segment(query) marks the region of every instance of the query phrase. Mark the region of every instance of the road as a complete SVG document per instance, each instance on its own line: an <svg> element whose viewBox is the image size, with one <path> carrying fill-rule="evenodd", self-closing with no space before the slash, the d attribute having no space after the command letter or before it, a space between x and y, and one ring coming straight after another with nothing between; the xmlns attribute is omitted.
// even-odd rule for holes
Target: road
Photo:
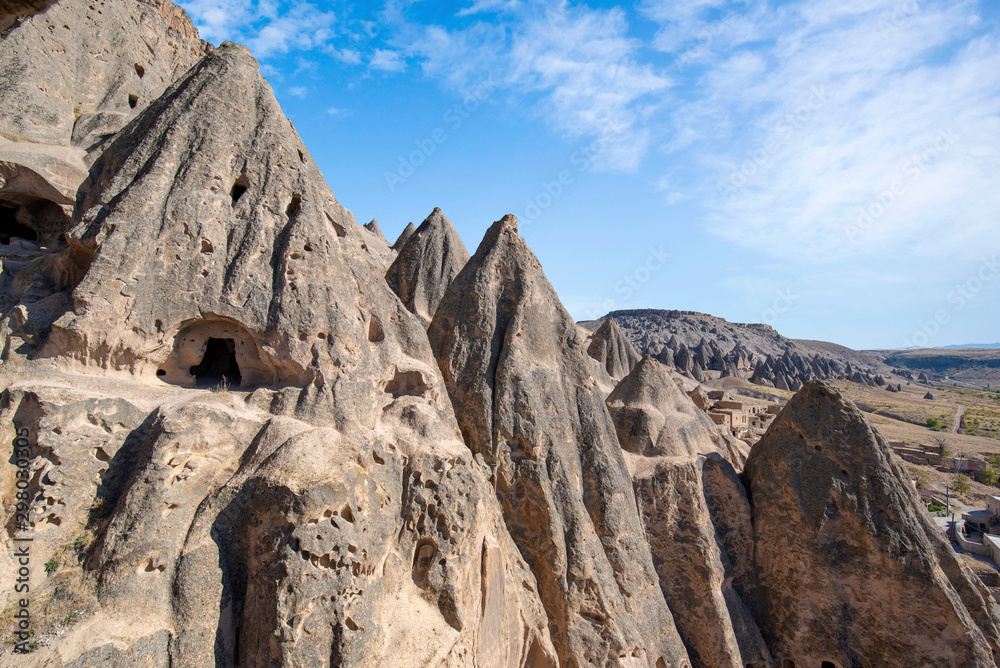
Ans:
<svg viewBox="0 0 1000 668"><path fill-rule="evenodd" d="M956 412L953 423L949 429L950 433L958 433L958 429L961 424L961 420L963 415L965 411L965 407L959 403Z"/></svg>

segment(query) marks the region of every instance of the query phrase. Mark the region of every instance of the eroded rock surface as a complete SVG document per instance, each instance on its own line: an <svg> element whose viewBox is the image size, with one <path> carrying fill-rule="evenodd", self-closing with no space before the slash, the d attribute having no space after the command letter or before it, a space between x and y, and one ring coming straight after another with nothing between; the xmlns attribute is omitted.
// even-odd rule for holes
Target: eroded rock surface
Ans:
<svg viewBox="0 0 1000 668"><path fill-rule="evenodd" d="M536 577L561 665L687 666L688 659L658 585L624 460L600 391L591 374L584 340L546 279L540 265L517 232L516 218L508 215L491 226L478 249L447 291L428 332L467 445L490 465L509 530Z"/></svg>
<svg viewBox="0 0 1000 668"><path fill-rule="evenodd" d="M385 275L386 281L407 308L429 326L434 314L448 287L469 259L468 251L451 222L445 217L439 208L435 208L405 243Z"/></svg>
<svg viewBox="0 0 1000 668"><path fill-rule="evenodd" d="M828 662L838 666L897 666L934 665L993 666L1000 643L997 608L989 592L957 558L943 535L926 514L901 462L853 404L830 385L815 380L794 396L751 452L744 473L753 509L754 569L750 605L775 658L803 667Z"/></svg>
<svg viewBox="0 0 1000 668"><path fill-rule="evenodd" d="M587 352L592 357L604 365L607 372L612 379L620 380L626 376L639 361L640 357L617 324L609 316L591 337Z"/></svg>
<svg viewBox="0 0 1000 668"><path fill-rule="evenodd" d="M747 665L768 665L770 658L760 633L741 596L753 550L749 503L734 466L741 467L747 452L734 446L674 382L665 366L645 355L608 397L607 404L629 467L640 515L645 526L659 582L694 666L741 668Z"/></svg>
<svg viewBox="0 0 1000 668"><path fill-rule="evenodd" d="M17 216L35 235L27 238L52 247L69 228L78 189L86 178L89 166L105 143L209 50L183 11L167 0L105 0L98 2L62 0L43 12L22 18L0 42L0 215ZM22 3L40 9L45 3Z"/></svg>
<svg viewBox="0 0 1000 668"><path fill-rule="evenodd" d="M485 466L465 446L422 325L389 290L369 241L376 238L337 203L244 47L223 43L120 132L94 165L74 235L90 250L90 261L61 289L20 270L19 303L3 318L3 437L12 442L15 428L30 432L32 517L41 538L34 559L40 604L34 624L47 641L20 666L348 665L353 666L555 666L557 659L535 578L512 541ZM0 474L4 509L13 509L15 466L6 460ZM39 570L55 556L61 564L52 576ZM0 572L12 567L8 551Z"/></svg>

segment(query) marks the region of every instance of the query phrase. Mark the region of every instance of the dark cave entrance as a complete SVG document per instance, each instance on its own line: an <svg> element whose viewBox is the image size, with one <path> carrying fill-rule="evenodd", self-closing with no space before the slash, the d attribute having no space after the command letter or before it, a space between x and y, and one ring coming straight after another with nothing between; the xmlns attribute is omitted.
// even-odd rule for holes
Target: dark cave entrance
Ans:
<svg viewBox="0 0 1000 668"><path fill-rule="evenodd" d="M206 350L200 364L190 367L189 372L196 380L197 386L211 386L219 384L225 379L229 386L236 387L241 386L242 376L236 357L235 342L233 338L209 338L206 345Z"/></svg>
<svg viewBox="0 0 1000 668"><path fill-rule="evenodd" d="M18 221L16 217L17 208L0 204L0 243L9 244L12 237L18 237L33 242L37 241L37 234L34 229Z"/></svg>

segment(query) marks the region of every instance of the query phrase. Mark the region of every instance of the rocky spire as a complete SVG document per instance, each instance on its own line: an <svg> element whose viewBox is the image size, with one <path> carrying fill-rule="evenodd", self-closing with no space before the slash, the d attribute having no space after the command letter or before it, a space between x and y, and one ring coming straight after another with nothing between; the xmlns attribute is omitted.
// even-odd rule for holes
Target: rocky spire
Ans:
<svg viewBox="0 0 1000 668"><path fill-rule="evenodd" d="M397 239L391 248L398 253L402 250L406 243L416 230L412 222L409 222Z"/></svg>
<svg viewBox="0 0 1000 668"><path fill-rule="evenodd" d="M608 396L607 404L622 447L634 456L628 457L635 493L654 557L662 591L672 611L679 632L696 666L746 666L769 659L767 649L751 615L732 585L733 579L745 577L750 507L736 472L743 464L748 448L740 442L724 436L704 413L674 383L665 367L646 355ZM729 545L715 539L717 535L731 535Z"/></svg>
<svg viewBox="0 0 1000 668"><path fill-rule="evenodd" d="M587 353L604 366L611 378L617 381L625 377L640 359L638 354L635 350L613 318L608 317L591 337Z"/></svg>
<svg viewBox="0 0 1000 668"><path fill-rule="evenodd" d="M993 666L1000 643L1000 616L989 592L957 558L943 533L928 516L900 460L892 452L884 439L834 386L818 381L811 381L792 398L751 452L744 473L753 508L754 560L752 607L775 659L805 666L822 664L906 666L925 665Z"/></svg>
<svg viewBox="0 0 1000 668"><path fill-rule="evenodd" d="M40 558L58 554L87 523L91 499L108 511L87 566L95 575L77 588L107 628L135 627L111 639L79 625L37 661L62 665L59 652L71 646L78 666L363 665L421 666L430 663L553 667L556 657L535 581L511 539L486 473L465 446L423 328L391 292L365 242L372 238L334 198L246 48L226 42L203 59L119 133L94 164L75 233L93 246L76 284L46 298L49 309L20 305L0 325L8 354L3 363L30 383L38 356L56 361L79 400L43 388L31 399L22 391L0 397L4 423L25 413L57 467L41 485L56 505L47 535L32 543ZM96 404L110 427L85 448L38 424L39 416L51 410L80 425ZM115 376L115 388L94 396L94 368ZM18 338L24 328L35 331L43 351ZM103 479L110 460L117 483L113 495ZM47 333L43 320L54 310L58 318Z"/></svg>
<svg viewBox="0 0 1000 668"><path fill-rule="evenodd" d="M386 241L385 237L376 219L373 219L367 223L362 226L371 232L384 242Z"/></svg>
<svg viewBox="0 0 1000 668"><path fill-rule="evenodd" d="M699 409L691 398L678 388L663 365L647 354L613 390L606 402L622 447L632 453L647 456L689 457L714 453L720 455L741 468L747 452L733 451L703 410Z"/></svg>
<svg viewBox="0 0 1000 668"><path fill-rule="evenodd" d="M491 226L476 252L448 290L428 331L468 446L489 464L511 533L535 573L562 665L626 665L637 656L643 665L686 666L686 654L658 585L642 523L637 514L630 478L600 391L591 374L583 338L543 273L541 266L517 231L516 217L509 215Z"/></svg>
<svg viewBox="0 0 1000 668"><path fill-rule="evenodd" d="M399 254L387 270L385 277L388 284L407 308L428 326L449 285L469 259L469 254L456 229L439 208L435 208L404 245Z"/></svg>

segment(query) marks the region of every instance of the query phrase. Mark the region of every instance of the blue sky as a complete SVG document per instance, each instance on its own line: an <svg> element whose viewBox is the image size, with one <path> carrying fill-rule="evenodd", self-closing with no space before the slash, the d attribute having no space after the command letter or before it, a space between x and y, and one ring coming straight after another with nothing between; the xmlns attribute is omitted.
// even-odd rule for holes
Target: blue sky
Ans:
<svg viewBox="0 0 1000 668"><path fill-rule="evenodd" d="M788 337L830 340L860 349L1000 342L1000 5L995 1L858 0L771 1L650 0L634 3L511 0L324 2L317 0L181 0L206 40L247 43L338 198L362 223L376 217L390 240L410 221L419 224L436 205L453 221L472 253L490 223L511 212L567 308L579 320L620 308L666 308L702 311L737 322L766 322Z"/></svg>

